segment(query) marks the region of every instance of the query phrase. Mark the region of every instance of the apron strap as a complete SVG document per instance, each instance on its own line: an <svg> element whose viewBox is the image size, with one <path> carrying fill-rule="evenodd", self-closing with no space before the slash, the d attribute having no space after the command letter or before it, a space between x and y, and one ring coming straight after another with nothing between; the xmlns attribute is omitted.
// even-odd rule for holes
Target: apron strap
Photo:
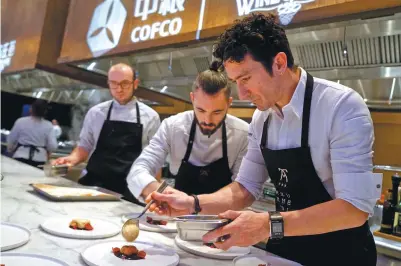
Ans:
<svg viewBox="0 0 401 266"><path fill-rule="evenodd" d="M138 102L136 102L136 108L137 122L139 125L141 123L140 119L140 115L139 106Z"/></svg>
<svg viewBox="0 0 401 266"><path fill-rule="evenodd" d="M29 148L29 160L32 161L33 157L35 152L40 152L39 148L47 149L45 148L47 147L39 146L29 145L25 145L18 143L17 142L17 146L15 150L15 151L20 147L25 147Z"/></svg>
<svg viewBox="0 0 401 266"><path fill-rule="evenodd" d="M190 132L189 141L187 145L187 148L183 161L187 162L190 156L192 148L195 135L196 129L196 118L194 117L191 127Z"/></svg>
<svg viewBox="0 0 401 266"><path fill-rule="evenodd" d="M226 128L226 124L224 119L222 127L222 140L223 154L223 158L228 158L227 147L227 143Z"/></svg>
<svg viewBox="0 0 401 266"><path fill-rule="evenodd" d="M308 147L309 128L310 112L313 89L313 87L314 81L312 76L308 73L307 74L307 79L305 91L303 108L302 129L301 143L301 147Z"/></svg>
<svg viewBox="0 0 401 266"><path fill-rule="evenodd" d="M260 146L262 147L260 148L265 148L268 141L267 142L268 133L267 135L268 130L268 126L270 122L271 116L270 112L267 118L264 123L262 137Z"/></svg>
<svg viewBox="0 0 401 266"><path fill-rule="evenodd" d="M110 120L111 112L113 104L113 100L111 103L108 111L106 120Z"/></svg>

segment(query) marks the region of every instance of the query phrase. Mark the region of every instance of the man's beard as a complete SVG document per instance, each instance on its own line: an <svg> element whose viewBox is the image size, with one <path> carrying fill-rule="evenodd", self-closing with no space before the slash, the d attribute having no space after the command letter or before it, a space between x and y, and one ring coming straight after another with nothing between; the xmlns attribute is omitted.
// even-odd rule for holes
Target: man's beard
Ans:
<svg viewBox="0 0 401 266"><path fill-rule="evenodd" d="M206 135L210 138L211 135L213 134L221 127L225 120L226 116L226 114L223 119L220 121L218 125L212 123L208 124L207 124L204 122L199 122L195 115L196 122L198 125L202 134L205 135ZM203 126L214 127L210 129L206 129L201 126Z"/></svg>

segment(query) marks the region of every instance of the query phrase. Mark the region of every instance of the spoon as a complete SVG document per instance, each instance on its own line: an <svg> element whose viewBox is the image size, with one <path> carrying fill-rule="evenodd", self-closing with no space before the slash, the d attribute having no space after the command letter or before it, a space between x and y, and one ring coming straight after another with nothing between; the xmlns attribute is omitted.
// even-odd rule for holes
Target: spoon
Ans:
<svg viewBox="0 0 401 266"><path fill-rule="evenodd" d="M139 218L143 216L149 208L154 202L153 198L144 208L142 212L135 218L128 219L124 224L122 228L122 234L123 236L128 242L132 242L138 237L139 233ZM163 181L160 185L156 191L159 193L162 193L168 185L166 181Z"/></svg>

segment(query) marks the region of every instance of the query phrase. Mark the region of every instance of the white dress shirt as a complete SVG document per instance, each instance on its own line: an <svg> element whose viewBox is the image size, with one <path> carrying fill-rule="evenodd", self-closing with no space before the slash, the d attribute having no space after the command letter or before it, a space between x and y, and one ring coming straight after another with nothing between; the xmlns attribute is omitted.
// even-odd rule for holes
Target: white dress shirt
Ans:
<svg viewBox="0 0 401 266"><path fill-rule="evenodd" d="M312 99L309 132L309 144L313 163L317 173L331 197L345 200L361 210L372 215L374 206L381 193L382 175L372 173L372 147L374 139L373 125L369 111L365 103L358 93L351 89L340 84L314 77L314 85ZM301 147L301 135L303 104L306 81L306 72L302 69L302 73L298 84L290 102L282 110L284 117L282 118L273 110L262 111L256 110L249 128L249 142L248 151L242 162L236 181L240 183L256 198L260 196L263 184L268 178L268 174L260 148L264 122L270 112L272 116L268 130L268 140L267 147L274 150Z"/></svg>
<svg viewBox="0 0 401 266"><path fill-rule="evenodd" d="M128 186L134 196L138 198L145 187L150 183L156 180L154 177L162 167L169 154L170 171L173 175L177 174L186 151L191 127L194 117L194 111L187 111L170 117L164 120L159 129L146 148L142 152L133 165L127 178ZM248 123L231 115L227 115L225 121L226 125L227 143L227 148L229 167L233 174L232 180L234 180L238 172L243 156L245 155L248 143L247 137L248 133ZM193 147L189 159L190 163L197 166L205 166L223 157L222 142L222 127L209 137L201 133L197 124Z"/></svg>
<svg viewBox="0 0 401 266"><path fill-rule="evenodd" d="M98 139L105 120L106 120L108 111L111 103L113 101L113 106L111 111L110 120L130 122L136 123L137 119L136 102L138 102L140 115L140 121L143 126L142 141L142 149L147 146L150 140L157 130L160 125L160 119L158 113L148 106L134 99L125 105L121 105L117 101L113 100L103 102L92 107L85 116L83 127L80 134L79 146L83 148L91 154L95 150Z"/></svg>
<svg viewBox="0 0 401 266"><path fill-rule="evenodd" d="M48 157L47 152L51 152L57 149L58 146L52 123L50 121L43 119L35 118L31 116L20 118L16 121L7 138L8 146L9 150L14 150L19 142L22 145L32 145L37 147L46 147L44 148L37 148L40 150L34 153L32 160L38 162L43 162L47 161ZM29 155L30 147L20 147L13 153L13 158L29 159Z"/></svg>
<svg viewBox="0 0 401 266"><path fill-rule="evenodd" d="M55 135L57 139L60 138L61 134L62 134L62 130L60 126L58 125L53 125L53 129L55 133Z"/></svg>

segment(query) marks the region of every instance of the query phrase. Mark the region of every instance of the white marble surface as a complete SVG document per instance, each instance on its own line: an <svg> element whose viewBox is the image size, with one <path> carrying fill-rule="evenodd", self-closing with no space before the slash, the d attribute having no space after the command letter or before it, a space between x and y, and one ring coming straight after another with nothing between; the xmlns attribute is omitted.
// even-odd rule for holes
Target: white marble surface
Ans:
<svg viewBox="0 0 401 266"><path fill-rule="evenodd" d="M70 181L62 178L51 178L45 177L43 171L23 164L9 158L1 156L1 172L5 177L1 183L1 221L19 224L24 226L30 229L32 233L31 240L25 245L16 249L7 252L21 252L38 254L50 256L64 261L71 266L76 265L85 265L80 255L83 250L89 246L97 242L111 240L123 240L121 234L111 238L99 240L86 240L70 239L54 236L45 232L40 229L40 224L48 218L59 216L66 216L97 217L109 220L122 225L121 220L121 216L126 213L141 211L141 207L124 201L116 202L54 202L42 197L32 190L29 184L34 183L43 183L74 184ZM180 257L180 265L184 266L189 265L201 266L205 265L216 266L232 265L232 261L217 260L209 259L190 254L182 250L175 246L174 241L175 234L164 234L141 231L140 238L144 238L174 248L178 253ZM267 253L262 250L251 247L251 253Z"/></svg>

